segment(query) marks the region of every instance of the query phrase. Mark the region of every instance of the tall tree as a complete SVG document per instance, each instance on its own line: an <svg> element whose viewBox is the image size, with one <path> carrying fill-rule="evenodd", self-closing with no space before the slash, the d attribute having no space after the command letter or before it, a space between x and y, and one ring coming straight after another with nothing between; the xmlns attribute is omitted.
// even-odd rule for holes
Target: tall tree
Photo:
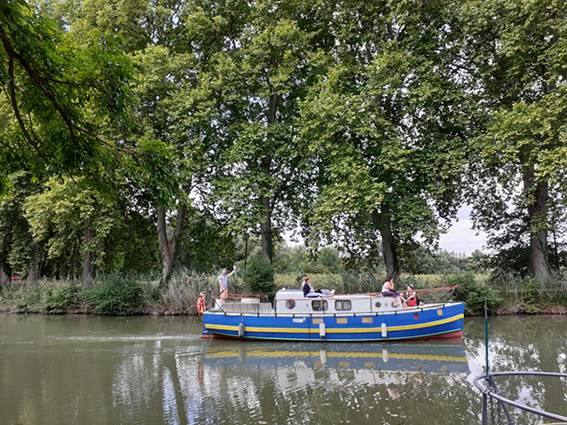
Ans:
<svg viewBox="0 0 567 425"><path fill-rule="evenodd" d="M116 34L121 38L120 47L123 55L130 58L137 68L134 74L135 83L131 87L133 98L132 106L129 110L129 128L108 128L109 133L139 154L138 160L128 164L124 173L130 186L129 191L141 208L151 211L155 219L162 264L162 283L167 284L175 265L180 240L190 201L189 196L199 161L196 154L185 147L188 135L179 133L175 134L176 112L171 110L171 100L184 82L192 79L193 58L186 20L187 11L195 7L194 3L175 0L125 0L115 4L104 0L93 0L86 2L67 0L63 8L55 6L69 31L79 39L88 39L91 33Z"/></svg>
<svg viewBox="0 0 567 425"><path fill-rule="evenodd" d="M198 76L199 86L192 87L181 100L187 102L179 108L187 118L185 123L195 136L200 134L215 151L209 172L217 201L217 212L226 222L228 228L240 233L256 232L261 235L262 257L272 262L274 229L295 228L304 188L306 145L297 133L298 104L317 75L317 69L313 61L321 36L317 34L315 2L277 2L260 0L253 2L216 2L193 14L194 30L201 38L219 46L206 62L200 64Z"/></svg>
<svg viewBox="0 0 567 425"><path fill-rule="evenodd" d="M399 272L398 256L404 244L412 244L416 236L433 245L443 226L440 220L451 218L459 201L459 189L468 148L466 144L467 102L459 83L459 73L454 63L458 53L455 39L456 23L452 17L452 2L440 1L394 2L390 1L358 2L339 3L338 9L332 10L331 31L335 39L329 58L331 65L327 74L314 89L303 106L303 137L312 141L311 150L320 156L320 194L315 208L307 213L312 239L317 244L321 239L335 241L354 258L363 256L376 261L381 252L388 274L396 276Z"/></svg>
<svg viewBox="0 0 567 425"><path fill-rule="evenodd" d="M94 268L97 263L100 267L104 262L106 252L112 250L106 242L113 230L120 225L124 215L120 210L120 204L97 192L69 179L62 181L52 179L46 183L44 191L27 197L24 207L26 217L28 221L36 243L40 243L46 247L48 259L60 259L69 265L67 269L71 279L75 279L75 266L77 254L83 254L82 269L82 281L87 284L94 276Z"/></svg>
<svg viewBox="0 0 567 425"><path fill-rule="evenodd" d="M549 276L550 268L548 242L550 197L556 197L566 189L560 178L565 175L564 158L560 155L567 150L565 116L567 116L566 86L567 70L565 66L567 26L567 4L561 1L537 2L490 0L482 3L465 2L461 14L464 24L463 52L467 59L466 66L475 83L473 90L480 95L480 102L489 119L486 131L477 138L480 153L478 174L482 189L475 188L472 200L476 204L475 217L479 227L488 232L497 248L505 248L497 241L505 241L498 234L512 230L505 218L508 205L513 204L519 211L513 215L526 215L528 224L524 228L529 236L529 270L533 276L544 279Z"/></svg>

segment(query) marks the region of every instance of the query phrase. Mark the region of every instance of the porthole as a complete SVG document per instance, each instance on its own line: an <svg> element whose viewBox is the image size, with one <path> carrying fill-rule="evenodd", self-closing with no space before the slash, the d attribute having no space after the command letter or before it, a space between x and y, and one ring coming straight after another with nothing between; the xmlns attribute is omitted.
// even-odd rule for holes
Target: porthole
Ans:
<svg viewBox="0 0 567 425"><path fill-rule="evenodd" d="M376 308L381 308L382 304L380 302L376 302L375 305Z"/></svg>
<svg viewBox="0 0 567 425"><path fill-rule="evenodd" d="M294 309L296 304L295 301L296 300L288 299L290 300L286 300L286 306L288 310L290 310Z"/></svg>

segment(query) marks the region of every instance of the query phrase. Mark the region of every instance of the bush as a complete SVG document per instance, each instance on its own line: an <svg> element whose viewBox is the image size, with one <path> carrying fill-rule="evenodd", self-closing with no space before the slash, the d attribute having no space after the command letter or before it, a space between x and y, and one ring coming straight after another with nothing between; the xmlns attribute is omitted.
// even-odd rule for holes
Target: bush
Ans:
<svg viewBox="0 0 567 425"><path fill-rule="evenodd" d="M43 311L47 313L65 313L71 309L76 307L80 304L79 287L76 285L69 285L47 291L42 301Z"/></svg>
<svg viewBox="0 0 567 425"><path fill-rule="evenodd" d="M489 287L480 284L476 282L474 274L469 272L467 273L453 276L448 279L448 283L452 286L459 285L453 294L453 299L456 301L461 301L465 302L465 314L469 315L474 314L483 314L486 301L488 311L493 312L497 309L501 301Z"/></svg>
<svg viewBox="0 0 567 425"><path fill-rule="evenodd" d="M275 293L274 274L273 266L259 255L255 255L250 258L246 269L242 275L245 282L248 283L253 293L267 295L272 299Z"/></svg>
<svg viewBox="0 0 567 425"><path fill-rule="evenodd" d="M328 267L322 264L312 263L308 263L303 266L303 269L304 273L309 274L330 274L329 267Z"/></svg>
<svg viewBox="0 0 567 425"><path fill-rule="evenodd" d="M41 308L40 309L41 292L40 288L30 288L27 293L25 293L21 296L17 297L15 303L17 310L24 312L33 313L40 312Z"/></svg>
<svg viewBox="0 0 567 425"><path fill-rule="evenodd" d="M142 288L136 281L112 277L109 281L101 285L83 292L83 297L86 302L89 309L96 314L109 315L127 315L139 313L142 300Z"/></svg>

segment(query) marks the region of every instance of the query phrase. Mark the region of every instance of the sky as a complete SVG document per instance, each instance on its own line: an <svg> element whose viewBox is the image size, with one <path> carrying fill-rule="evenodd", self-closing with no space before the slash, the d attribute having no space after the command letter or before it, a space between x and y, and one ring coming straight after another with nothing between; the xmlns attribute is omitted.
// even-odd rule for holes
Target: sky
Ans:
<svg viewBox="0 0 567 425"><path fill-rule="evenodd" d="M439 242L440 248L450 252L458 253L462 253L469 255L477 249L484 251L483 246L486 242L486 234L472 229L472 222L469 217L471 210L471 206L465 206L458 210L457 217L459 221L453 221L451 227L446 234L442 235Z"/></svg>
<svg viewBox="0 0 567 425"><path fill-rule="evenodd" d="M472 222L470 219L471 206L464 206L458 210L457 219L452 221L452 225L448 230L446 234L441 235L439 243L440 248L456 254L462 253L468 256L477 249L486 252L483 248L486 242L486 234L472 229ZM289 246L295 246L303 243L303 239L296 234L292 241L291 232L285 232L284 238Z"/></svg>

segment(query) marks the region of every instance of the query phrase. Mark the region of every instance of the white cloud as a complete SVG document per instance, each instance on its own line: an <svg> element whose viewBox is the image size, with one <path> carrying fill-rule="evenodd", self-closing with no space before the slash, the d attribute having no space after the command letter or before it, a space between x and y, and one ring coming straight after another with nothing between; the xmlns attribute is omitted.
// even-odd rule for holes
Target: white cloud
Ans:
<svg viewBox="0 0 567 425"><path fill-rule="evenodd" d="M483 250L483 247L486 242L486 234L472 229L472 220L469 219L471 208L470 206L464 206L457 212L458 221L453 221L452 224L446 234L440 236L440 247L450 252L470 254L476 250Z"/></svg>

